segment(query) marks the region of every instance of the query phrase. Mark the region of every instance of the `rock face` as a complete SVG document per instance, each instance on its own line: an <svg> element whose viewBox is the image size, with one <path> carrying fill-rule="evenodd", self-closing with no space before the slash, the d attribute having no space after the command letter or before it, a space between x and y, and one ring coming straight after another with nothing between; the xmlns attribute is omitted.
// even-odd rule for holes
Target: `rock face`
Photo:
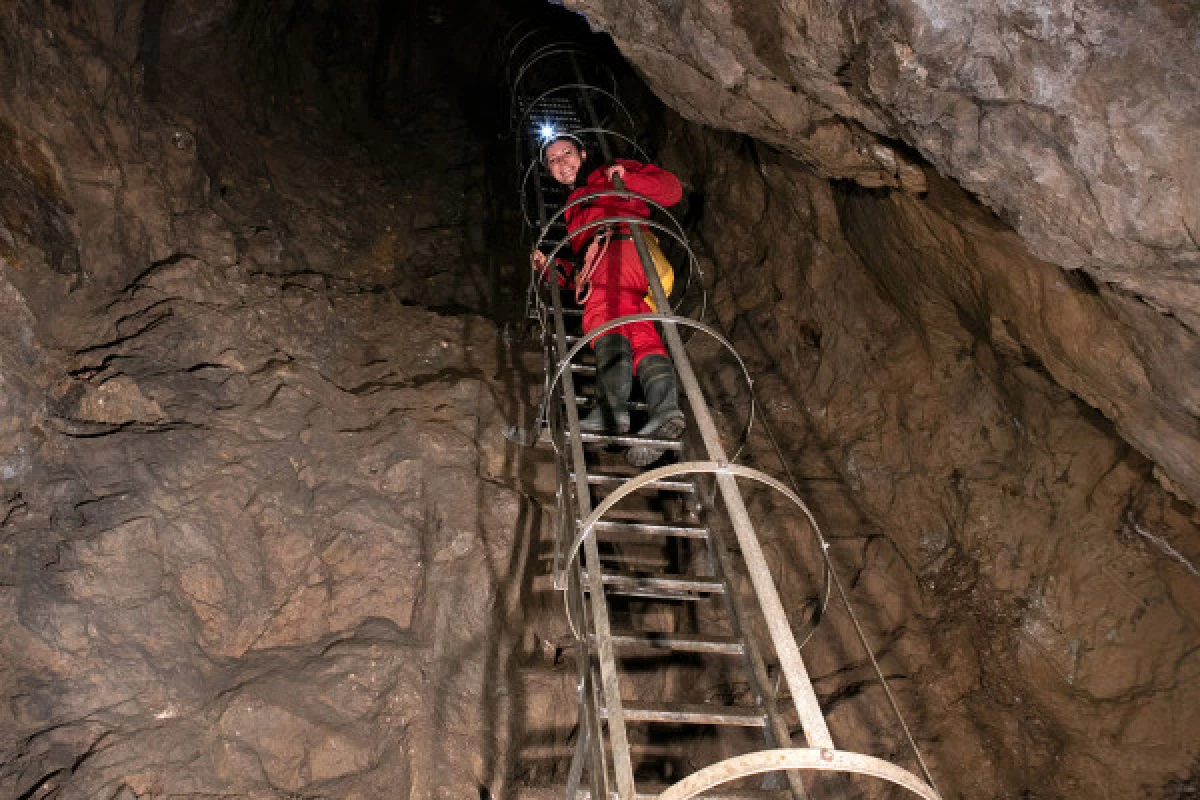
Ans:
<svg viewBox="0 0 1200 800"><path fill-rule="evenodd" d="M755 391L833 551L945 797L1175 798L1195 783L1196 744L1188 708L1198 707L1197 611L1200 607L1200 516L1156 483L1151 465L1127 445L1104 418L1065 391L1023 337L1042 324L1063 348L1097 348L1119 365L1122 341L1113 335L1128 298L1067 277L1060 269L1026 255L1020 241L958 189L934 178L925 199L828 183L792 159L676 120L661 160L684 177L695 204L680 213L697 218L697 243L706 254L717 317L759 379ZM866 689L870 666L856 657L852 632L836 610L805 652L839 744L908 756L880 714L884 697ZM792 555L807 531L773 525L770 497L752 499L775 563L791 565L779 579L801 598L814 579ZM698 370L742 414L737 370L717 359ZM761 438L747 457L778 475L783 469Z"/></svg>
<svg viewBox="0 0 1200 800"><path fill-rule="evenodd" d="M0 2L0 796L26 798L473 798L504 787L510 723L570 723L571 677L528 713L506 698L512 619L538 513L514 487L516 464L501 435L511 362L485 312L503 281L485 225L487 175L472 76L497 25L489 4L136 1ZM668 118L662 161L687 180L719 318L753 364L767 410L869 612L868 623L948 797L1188 797L1196 791L1199 520L1181 497L1200 497L1195 212L1195 8L1185 5L948 8L914 1L837 6L576 0L620 42L660 94L695 120L752 134L770 147ZM811 657L821 696L854 737L876 737L860 686L866 667L837 645ZM773 564L788 565L793 530L767 530ZM565 632L559 628L527 648L554 654Z"/></svg>
<svg viewBox="0 0 1200 800"><path fill-rule="evenodd" d="M176 796L475 797L499 775L500 708L485 687L503 670L505 570L520 511L519 496L506 486L498 340L492 325L476 315L442 316L414 305L483 309L478 150L455 103L433 104L420 125L356 137L346 129L363 116L362 98L337 82L338 64L309 84L311 96L272 98L271 73L245 69L258 51L241 36L277 34L281 53L311 68L300 47L317 11L266 6L244 16L231 4L51 4L19 2L0 8L0 661L0 796L121 799ZM226 56L205 73L195 66L219 51ZM362 48L340 69L360 70Z"/></svg>
<svg viewBox="0 0 1200 800"><path fill-rule="evenodd" d="M1195 39L1200 12L1188 3L948 3L925 0L858 3L849 8L836 3L658 2L649 4L609 0L575 0L567 3L607 30L663 97L695 120L751 134L791 150L832 177L858 179L869 185L901 184L905 159L886 144L888 138L903 142L1000 212L1043 258L1071 268L1088 266L1099 276L1171 308L1187 311L1195 328L1198 207L1197 127L1200 123L1200 56Z"/></svg>
<svg viewBox="0 0 1200 800"><path fill-rule="evenodd" d="M1070 355L1053 342L1056 311L1028 327L1016 326L1018 340L1036 352L1060 382L1105 414L1195 502L1200 496L1200 406L1194 377L1200 321L1200 166L1199 10L1189 3L946 3L918 0L884 3L627 2L623 0L573 0L567 4L607 31L663 100L691 120L748 134L784 149L829 178L848 178L865 187L902 187L920 192L930 183L918 163L921 158L979 198L1017 231L1035 256L1072 270L1081 268L1112 311L1090 323L1098 332L1118 316L1120 331L1106 331L1102 338L1135 337L1118 377L1110 344ZM1035 302L1024 315L1041 314Z"/></svg>

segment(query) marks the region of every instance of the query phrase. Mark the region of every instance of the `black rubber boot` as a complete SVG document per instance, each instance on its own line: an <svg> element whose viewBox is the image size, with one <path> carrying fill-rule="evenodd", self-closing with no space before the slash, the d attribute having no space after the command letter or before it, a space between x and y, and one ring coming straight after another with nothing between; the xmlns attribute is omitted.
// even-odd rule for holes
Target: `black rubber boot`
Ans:
<svg viewBox="0 0 1200 800"><path fill-rule="evenodd" d="M663 439L678 439L686 427L685 417L678 404L678 394L675 371L671 362L665 355L653 354L643 358L639 364L638 377L642 386L650 415L646 423L637 433ZM646 467L663 455L664 449L641 445L630 448L627 454L627 462L636 467Z"/></svg>
<svg viewBox="0 0 1200 800"><path fill-rule="evenodd" d="M630 340L620 334L608 334L597 339L594 345L597 369L595 387L595 406L591 412L580 419L581 431L623 434L630 430L628 403L633 381L632 350Z"/></svg>

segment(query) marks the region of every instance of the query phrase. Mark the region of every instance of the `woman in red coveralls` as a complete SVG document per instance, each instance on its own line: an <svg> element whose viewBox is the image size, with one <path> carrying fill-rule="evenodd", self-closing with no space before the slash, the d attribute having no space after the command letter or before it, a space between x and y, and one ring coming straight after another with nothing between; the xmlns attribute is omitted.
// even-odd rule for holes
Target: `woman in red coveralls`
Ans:
<svg viewBox="0 0 1200 800"><path fill-rule="evenodd" d="M597 362L596 407L579 422L584 431L628 432L630 425L628 406L634 372L639 377L650 415L638 434L672 439L680 437L687 423L679 407L675 371L652 321L640 321L619 326L593 342ZM617 317L653 311L645 301L648 290L647 278L626 224L617 224L608 229L598 225L571 237L571 248L579 254L598 236L609 239L598 247L600 255L591 277L591 290L584 303L583 329L586 333ZM613 176L621 176L628 191L641 194L666 207L679 202L683 192L676 176L656 166L619 158L614 164L596 170L569 197L565 220L569 233L599 219L624 216L650 218L650 207L640 199L605 195L570 206L575 201L590 194L613 189ZM578 140L566 133L550 140L543 148L543 159L553 178L564 185L574 186L587 155ZM647 466L660 456L663 450L645 446L631 447L626 459L635 466ZM535 268L544 269L546 258L538 250L532 255Z"/></svg>

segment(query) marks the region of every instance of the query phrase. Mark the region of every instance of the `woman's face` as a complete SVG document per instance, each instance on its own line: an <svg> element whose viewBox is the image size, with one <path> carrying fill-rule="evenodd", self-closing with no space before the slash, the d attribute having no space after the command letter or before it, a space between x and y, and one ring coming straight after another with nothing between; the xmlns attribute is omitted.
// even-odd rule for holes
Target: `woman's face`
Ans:
<svg viewBox="0 0 1200 800"><path fill-rule="evenodd" d="M546 164L553 178L560 183L569 186L574 185L585 156L572 141L565 139L552 142L545 151L545 158Z"/></svg>

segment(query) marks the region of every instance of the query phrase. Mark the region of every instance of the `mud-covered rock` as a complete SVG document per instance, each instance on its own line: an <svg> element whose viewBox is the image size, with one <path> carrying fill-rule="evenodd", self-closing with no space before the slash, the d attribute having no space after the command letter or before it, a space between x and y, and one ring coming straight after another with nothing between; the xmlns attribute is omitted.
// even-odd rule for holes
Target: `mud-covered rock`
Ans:
<svg viewBox="0 0 1200 800"><path fill-rule="evenodd" d="M1200 497L1195 370L1200 324L1199 221L1200 60L1193 36L1200 18L1187 4L1123 3L860 3L851 8L829 3L765 4L741 2L639 3L622 0L577 0L567 3L610 34L663 101L693 121L746 134L794 155L822 176L850 180L865 188L897 187L928 194L935 208L943 204L951 180L998 213L1036 257L1063 268L1017 269L1021 282L1033 278L1042 285L1010 285L1008 308L995 322L1009 325L1064 386L1107 415L1192 503ZM940 214L971 232L934 234L949 249L966 250L956 263L991 262L993 275L1004 275L1007 260L1030 261L1023 249L999 234L965 203L954 202ZM913 252L867 224L849 233L851 242L899 254ZM848 191L850 209L879 202L926 213L917 199ZM969 288L973 276L947 278ZM1076 294L1078 284L1091 288L1092 298Z"/></svg>
<svg viewBox="0 0 1200 800"><path fill-rule="evenodd" d="M685 175L696 192L724 201L704 204L697 235L707 255L718 319L757 375L756 395L825 534L917 737L945 796L1169 797L1171 782L1186 781L1198 752L1178 709L1194 706L1200 517L1156 482L1154 467L1126 443L1137 437L1125 420L1174 417L1163 410L1113 413L1115 426L1059 385L1088 384L1101 396L1103 382L1136 380L1145 338L1175 330L1161 318L1148 321L1121 294L1075 281L1024 252L1019 241L958 191L941 190L924 199L829 184L793 160L756 149L734 156L724 137L683 125L665 162ZM900 751L851 629L835 608L804 653L830 716L835 741L877 753ZM749 501L764 521L763 534L777 551L801 619L815 579L794 552L809 533L777 527L767 498ZM1169 347L1159 353L1185 392L1195 376ZM701 370L715 395L737 397L706 362ZM1106 367L1071 377L1058 377L1089 362L1082 352L1099 353ZM758 439L749 456L779 470L768 441ZM1128 395L1153 404L1163 399L1145 389ZM1190 450L1180 431L1172 445Z"/></svg>
<svg viewBox="0 0 1200 800"><path fill-rule="evenodd" d="M852 179L865 186L924 186L906 175L915 169L908 147L1002 214L1042 258L1071 268L1086 267L1095 275L1186 317L1196 329L1198 244L1197 127L1200 123L1196 8L1183 4L1096 2L1055 4L1019 3L872 2L848 7L817 1L792 4L637 2L624 0L572 0L567 3L610 34L665 102L693 120L746 133L787 149L830 177Z"/></svg>
<svg viewBox="0 0 1200 800"><path fill-rule="evenodd" d="M482 170L459 107L443 102L423 121L353 139L337 127L356 111L319 76L313 96L272 102L271 70L253 71L255 35L301 60L304 42L288 39L278 7L251 22L233 5L134 4L118 15L106 2L60 5L19 2L0 9L0 482L0 794L7 797L316 796L350 798L472 796L501 778L492 751L505 721L487 713L487 683L503 669L496 603L522 503L505 475L495 328L480 316L444 316L421 306L481 310L486 283L474 272L481 249L479 192L464 200ZM315 24L302 13L291 18L296 38ZM358 50L342 68L351 74L367 60ZM268 127L251 106L275 113Z"/></svg>

